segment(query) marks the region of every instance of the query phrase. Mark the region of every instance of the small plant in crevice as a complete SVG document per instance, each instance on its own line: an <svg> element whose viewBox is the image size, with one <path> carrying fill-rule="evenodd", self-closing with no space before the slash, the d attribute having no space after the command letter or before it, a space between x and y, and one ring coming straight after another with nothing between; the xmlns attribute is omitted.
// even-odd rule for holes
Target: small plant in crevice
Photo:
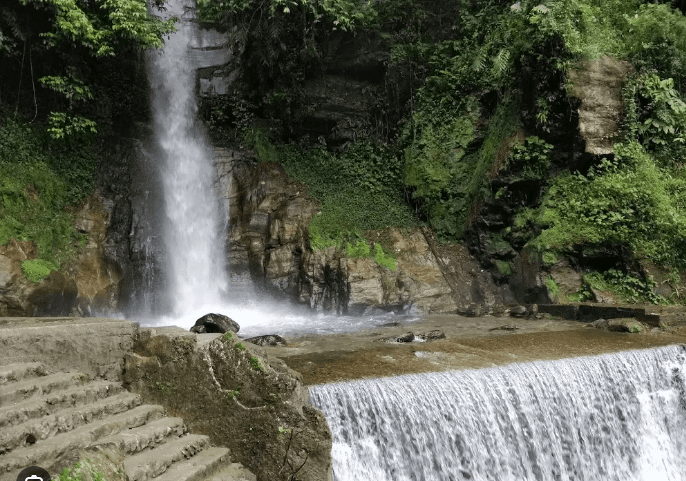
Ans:
<svg viewBox="0 0 686 481"><path fill-rule="evenodd" d="M241 351L245 350L245 347L242 342L237 342L233 347L233 349L237 351Z"/></svg>
<svg viewBox="0 0 686 481"><path fill-rule="evenodd" d="M251 368L254 370L259 371L263 371L263 367L261 363L259 358L255 356L251 356L249 360Z"/></svg>
<svg viewBox="0 0 686 481"><path fill-rule="evenodd" d="M231 402L232 401L240 395L241 388L240 387L234 390L229 390L227 393L227 402Z"/></svg>

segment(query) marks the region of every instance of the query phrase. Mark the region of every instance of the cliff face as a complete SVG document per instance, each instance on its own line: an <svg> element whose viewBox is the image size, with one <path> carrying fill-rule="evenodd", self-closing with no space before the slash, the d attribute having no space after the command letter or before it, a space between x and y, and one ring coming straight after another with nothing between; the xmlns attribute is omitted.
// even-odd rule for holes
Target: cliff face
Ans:
<svg viewBox="0 0 686 481"><path fill-rule="evenodd" d="M228 234L228 255L233 272L250 272L253 282L268 291L319 310L355 315L373 312L394 312L441 313L470 312L477 304L482 313L497 311L508 298L506 290L497 287L465 248L456 250L441 246L419 229L406 230L391 228L376 233L377 237L384 237L392 246L398 264L394 271L378 264L371 258L349 258L343 249L333 247L315 252L309 246L309 221L319 210L318 203L307 196L305 187L290 180L279 165L253 162L246 152L216 149L219 191L228 212L230 230Z"/></svg>

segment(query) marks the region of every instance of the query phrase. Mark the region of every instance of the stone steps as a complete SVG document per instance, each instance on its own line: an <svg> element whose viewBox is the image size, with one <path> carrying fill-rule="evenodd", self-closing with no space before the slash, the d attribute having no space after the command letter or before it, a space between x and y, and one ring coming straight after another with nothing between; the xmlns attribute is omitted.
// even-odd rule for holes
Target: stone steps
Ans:
<svg viewBox="0 0 686 481"><path fill-rule="evenodd" d="M29 421L10 428L4 429L0 432L0 454L5 453L19 447L25 446L27 438L31 438L33 443L43 440L61 433L72 431L83 425L121 413L126 412L140 405L139 397L126 391L119 394L99 400L91 404L66 409L39 419Z"/></svg>
<svg viewBox="0 0 686 481"><path fill-rule="evenodd" d="M208 479L206 477L204 481L257 481L257 477L243 466L238 463L234 463L223 469L214 476Z"/></svg>
<svg viewBox="0 0 686 481"><path fill-rule="evenodd" d="M0 481L15 481L20 471L29 466L36 465L47 469L55 480L62 469L71 466L82 450L99 446L118 449L124 456L124 469L130 481L203 481L212 477L212 481L255 481L254 477L241 466L231 463L228 449L211 447L209 437L203 435L189 434L182 418L165 416L163 407L155 405L142 405L139 397L124 390L118 382L92 379L81 372L49 372L44 365L35 362L0 365Z"/></svg>
<svg viewBox="0 0 686 481"><path fill-rule="evenodd" d="M82 406L124 391L119 384L108 381L95 381L89 384L77 386L72 388L35 397L29 401L0 407L0 430L34 419L40 418L70 407Z"/></svg>

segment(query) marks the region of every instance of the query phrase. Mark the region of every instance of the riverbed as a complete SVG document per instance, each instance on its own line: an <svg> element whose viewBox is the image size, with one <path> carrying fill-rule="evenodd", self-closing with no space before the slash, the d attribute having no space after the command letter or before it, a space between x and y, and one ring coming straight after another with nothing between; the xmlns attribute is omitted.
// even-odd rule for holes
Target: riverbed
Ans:
<svg viewBox="0 0 686 481"><path fill-rule="evenodd" d="M547 318L537 319L517 319L509 317L489 317L471 318L454 315L430 315L414 321L384 320L384 324L352 333L290 335L285 337L288 346L265 347L268 353L282 359L293 369L301 373L306 385L424 372L485 368L539 360L553 360L571 357L588 356L634 349L641 349L686 342L686 327L667 329L655 328L643 333L611 332L594 328L583 322ZM447 338L433 341L398 343L379 342L382 338L402 335L410 331L416 335L434 330L441 330Z"/></svg>

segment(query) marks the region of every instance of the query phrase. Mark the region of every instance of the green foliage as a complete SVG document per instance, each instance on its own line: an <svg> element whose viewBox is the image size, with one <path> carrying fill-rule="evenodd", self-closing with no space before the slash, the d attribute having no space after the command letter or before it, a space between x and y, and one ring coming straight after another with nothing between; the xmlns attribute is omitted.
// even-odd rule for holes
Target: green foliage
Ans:
<svg viewBox="0 0 686 481"><path fill-rule="evenodd" d="M92 103L97 98L94 83L102 82L100 65L115 57L130 53L133 46L143 49L161 47L163 36L173 31L175 19L164 21L149 13L146 0L105 0L94 2L75 0L6 0L0 9L0 57L3 62L3 76L0 81L10 83L17 93L14 112L18 114L20 106L30 107L32 118L42 120L45 110L52 110L49 125L51 134L56 138L68 138L74 134L95 132L95 120L90 116L101 107ZM163 0L156 0L153 5L162 6ZM7 102L7 96L3 94L3 101Z"/></svg>
<svg viewBox="0 0 686 481"><path fill-rule="evenodd" d="M241 351L245 350L245 347L242 342L239 342L234 345L234 349L237 351Z"/></svg>
<svg viewBox="0 0 686 481"><path fill-rule="evenodd" d="M555 252L553 252L547 251L543 253L542 258L543 263L547 265L553 265L557 263L558 262L558 258Z"/></svg>
<svg viewBox="0 0 686 481"><path fill-rule="evenodd" d="M651 279L644 280L616 269L610 269L604 272L592 272L584 275L584 281L590 286L595 289L611 292L620 297L622 301L632 303L645 302L655 304L666 304L667 300L654 292L655 282Z"/></svg>
<svg viewBox="0 0 686 481"><path fill-rule="evenodd" d="M32 261L22 268L35 282L46 274L46 268L56 270L73 257L80 244L80 237L73 227L73 219L66 207L80 201L92 188L94 164L93 155L88 145L74 147L52 141L40 130L7 118L0 129L0 245L7 244L12 237L20 241L31 241L35 243L42 263Z"/></svg>
<svg viewBox="0 0 686 481"><path fill-rule="evenodd" d="M531 243L543 250L558 250L578 244L598 245L603 244L629 246L634 256L652 259L655 263L665 266L686 265L686 251L683 247L686 236L686 205L683 192L686 188L685 177L660 168L636 141L615 145L616 156L614 161L603 160L600 165L590 169L586 176L579 174L564 174L554 180L540 207L527 215L534 223L543 227L542 232Z"/></svg>
<svg viewBox="0 0 686 481"><path fill-rule="evenodd" d="M393 156L389 147L362 141L337 155L320 148L303 150L294 145L274 146L265 134L253 129L247 141L262 161L279 161L292 179L307 184L308 193L319 200L322 206L321 212L313 217L310 224L310 242L313 249L322 249L333 246L344 247L346 242L355 242L360 236L360 231L396 226L413 226L416 222L412 213L401 197L402 167L398 158Z"/></svg>
<svg viewBox="0 0 686 481"><path fill-rule="evenodd" d="M83 462L76 463L72 469L66 468L62 471L56 481L82 481L84 475L93 481L106 481L103 473L94 468L92 461L86 460Z"/></svg>
<svg viewBox="0 0 686 481"><path fill-rule="evenodd" d="M230 331L228 331L223 335L223 339L226 341L231 341L233 338L233 333Z"/></svg>
<svg viewBox="0 0 686 481"><path fill-rule="evenodd" d="M263 366L262 366L259 358L255 356L251 356L249 361L252 369L258 371L263 371Z"/></svg>
<svg viewBox="0 0 686 481"><path fill-rule="evenodd" d="M495 263L496 263L496 267L499 273L503 276L507 276L511 275L514 271L512 263L510 262L500 260L496 260Z"/></svg>
<svg viewBox="0 0 686 481"><path fill-rule="evenodd" d="M526 138L525 145L515 145L512 150L509 161L509 168L519 171L519 176L525 180L539 180L545 178L550 165L550 159L549 154L553 146L536 136L531 136Z"/></svg>
<svg viewBox="0 0 686 481"><path fill-rule="evenodd" d="M548 293L553 300L559 299L560 295L560 288L552 277L547 276L545 280L545 284L547 288Z"/></svg>
<svg viewBox="0 0 686 481"><path fill-rule="evenodd" d="M216 22L234 14L245 11L252 13L259 8L268 7L270 16L279 13L286 14L297 13L310 15L318 19L325 17L330 23L332 29L351 30L359 26L368 24L374 20L377 15L372 2L366 1L361 2L352 0L324 0L310 3L306 0L272 0L266 5L250 0L225 0L221 2L214 0L197 0L198 19L207 22Z"/></svg>
<svg viewBox="0 0 686 481"><path fill-rule="evenodd" d="M627 112L625 125L628 137L637 139L662 162L668 164L681 164L686 153L686 104L681 98L680 94L674 87L674 82L672 78L662 79L655 73L647 73L631 78L624 90L624 96Z"/></svg>
<svg viewBox="0 0 686 481"><path fill-rule="evenodd" d="M371 253L371 249L368 243L364 239L360 239L356 241L355 240L354 244L348 243L346 245L346 255L351 258L356 258L369 257Z"/></svg>
<svg viewBox="0 0 686 481"><path fill-rule="evenodd" d="M382 245L379 243L375 243L373 251L373 258L376 263L391 270L391 271L395 271L397 266L397 260L391 255L385 252L384 251Z"/></svg>
<svg viewBox="0 0 686 481"><path fill-rule="evenodd" d="M36 259L34 260L28 260L22 261L21 266L23 272L27 279L28 279L32 282L37 283L49 275L51 271L59 269L51 262L41 259Z"/></svg>
<svg viewBox="0 0 686 481"><path fill-rule="evenodd" d="M230 402L236 398L240 395L241 388L239 387L238 389L234 390L229 390L227 394L227 402Z"/></svg>

